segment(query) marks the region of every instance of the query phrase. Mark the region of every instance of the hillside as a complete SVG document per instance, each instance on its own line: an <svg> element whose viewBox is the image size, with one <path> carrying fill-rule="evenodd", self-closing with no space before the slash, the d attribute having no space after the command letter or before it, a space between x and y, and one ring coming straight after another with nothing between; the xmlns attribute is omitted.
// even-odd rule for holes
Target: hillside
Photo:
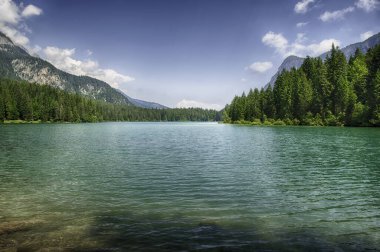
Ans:
<svg viewBox="0 0 380 252"><path fill-rule="evenodd" d="M24 80L33 83L48 85L72 93L78 94L98 100L116 104L126 104L144 108L165 108L165 106L155 103L137 100L126 95L121 91L113 88L105 82L88 76L77 76L58 69L50 63L40 58L32 56L24 49L13 43L7 36L0 32L0 77L18 80Z"/></svg>
<svg viewBox="0 0 380 252"><path fill-rule="evenodd" d="M362 53L367 53L368 49L373 47L378 44L380 44L380 33L376 34L362 42L355 43L347 46L341 49L347 60L352 56L353 56L357 48L361 50ZM273 87L276 80L280 73L284 70L291 70L289 69L294 68L298 69L302 64L305 58L300 57L292 55L287 57L280 66L277 71L272 77L268 84L266 84L264 88L266 89L269 84L272 88ZM326 57L331 53L329 52L325 52L319 56L317 56L324 60L326 59Z"/></svg>

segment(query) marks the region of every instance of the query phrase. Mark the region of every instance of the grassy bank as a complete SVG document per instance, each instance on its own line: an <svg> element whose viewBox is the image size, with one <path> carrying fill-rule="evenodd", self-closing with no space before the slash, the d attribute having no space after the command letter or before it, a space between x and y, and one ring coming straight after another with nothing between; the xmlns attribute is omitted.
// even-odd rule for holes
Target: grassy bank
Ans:
<svg viewBox="0 0 380 252"><path fill-rule="evenodd" d="M302 122L296 119L291 120L291 119L280 120L280 119L274 120L276 119L268 119L264 121L261 121L260 119L256 119L252 121L241 120L230 122L232 121L226 121L223 123L238 125L260 126L344 126L344 124L340 123L337 121L326 121L318 120L302 121Z"/></svg>
<svg viewBox="0 0 380 252"><path fill-rule="evenodd" d="M40 120L29 121L23 120L3 120L5 121L0 121L0 124L34 124L47 123L51 123L49 122L43 122Z"/></svg>

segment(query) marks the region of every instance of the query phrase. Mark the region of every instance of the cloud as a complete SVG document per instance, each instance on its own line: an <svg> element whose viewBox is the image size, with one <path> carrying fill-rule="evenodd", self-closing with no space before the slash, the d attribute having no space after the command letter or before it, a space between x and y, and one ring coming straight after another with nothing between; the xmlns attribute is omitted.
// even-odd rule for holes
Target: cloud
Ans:
<svg viewBox="0 0 380 252"><path fill-rule="evenodd" d="M28 5L24 8L23 4L17 5L13 1L9 0L0 0L0 30L5 34L15 43L28 48L29 40L25 34L18 29L20 29L25 31L30 32L30 30L23 21L29 17L42 14L42 10L34 5Z"/></svg>
<svg viewBox="0 0 380 252"><path fill-rule="evenodd" d="M370 12L378 8L380 4L378 0L358 0L355 4L358 8L362 9L367 12Z"/></svg>
<svg viewBox="0 0 380 252"><path fill-rule="evenodd" d="M363 41L374 35L375 33L371 31L366 31L368 32L365 32L361 34L360 35L360 39Z"/></svg>
<svg viewBox="0 0 380 252"><path fill-rule="evenodd" d="M280 33L277 34L271 31L270 31L264 35L262 39L262 42L266 45L274 48L280 53L286 52L285 51L288 45L288 42L286 38Z"/></svg>
<svg viewBox="0 0 380 252"><path fill-rule="evenodd" d="M304 33L298 33L296 39L293 43L289 43L287 39L280 33L275 33L270 31L263 36L262 42L266 45L275 49L275 52L285 58L286 57L292 55L303 57L308 56L306 55L313 56L318 56L323 53L331 49L332 42L337 46L340 46L340 41L332 38L323 40L318 43L304 44L307 39Z"/></svg>
<svg viewBox="0 0 380 252"><path fill-rule="evenodd" d="M299 28L306 26L308 23L309 22L300 22L296 24L296 27Z"/></svg>
<svg viewBox="0 0 380 252"><path fill-rule="evenodd" d="M299 2L298 1L294 8L294 11L297 13L303 14L307 12L309 9L309 5L313 3L316 0L303 0Z"/></svg>
<svg viewBox="0 0 380 252"><path fill-rule="evenodd" d="M297 33L297 37L295 41L295 43L302 43L308 40L307 39L307 38L305 33Z"/></svg>
<svg viewBox="0 0 380 252"><path fill-rule="evenodd" d="M336 46L340 46L340 41L335 39L326 39L324 40L323 40L318 43L313 43L308 45L304 45L296 43L295 42L292 46L292 50L289 51L290 54L293 54L299 56L308 56L306 55L313 56L318 56L321 54L330 50L333 44Z"/></svg>
<svg viewBox="0 0 380 252"><path fill-rule="evenodd" d="M6 35L15 43L22 46L27 46L29 43L29 39L22 33L16 29L10 26L4 25L2 26L0 23L0 30Z"/></svg>
<svg viewBox="0 0 380 252"><path fill-rule="evenodd" d="M354 11L355 9L355 8L351 6L344 9L331 12L327 11L322 14L322 15L318 18L324 22L340 20L343 20L346 14Z"/></svg>
<svg viewBox="0 0 380 252"><path fill-rule="evenodd" d="M21 16L26 17L34 16L37 15L37 16L42 14L42 10L39 8L35 6L30 4L31 5L26 6L22 12L21 11Z"/></svg>
<svg viewBox="0 0 380 252"><path fill-rule="evenodd" d="M100 67L97 61L89 60L78 60L74 58L75 49L63 49L52 46L47 47L43 49L36 45L33 46L29 44L29 39L21 30L31 33L31 31L25 23L25 20L33 16L42 15L43 10L34 5L28 5L24 7L24 4L17 5L11 0L0 0L0 30L5 34L15 43L24 47L33 55L39 54L42 58L44 58L60 69L76 75L87 75L104 81L116 88L118 88L120 84L129 82L135 79L131 77L120 73L112 69L104 69ZM88 50L85 52L88 56L92 55L92 51Z"/></svg>
<svg viewBox="0 0 380 252"><path fill-rule="evenodd" d="M20 19L19 12L19 7L14 3L10 0L0 0L0 23L5 23L16 24L18 23Z"/></svg>
<svg viewBox="0 0 380 252"><path fill-rule="evenodd" d="M71 49L64 49L52 46L48 46L42 50L42 57L44 58L61 70L63 70L75 75L86 75L102 80L106 82L115 88L119 88L119 84L130 82L135 79L131 77L120 73L112 69L106 69L100 68L97 61L89 60L78 60L74 58L75 52L75 48Z"/></svg>
<svg viewBox="0 0 380 252"><path fill-rule="evenodd" d="M207 103L191 100L184 99L182 100L176 104L176 107L179 108L200 108L209 109L220 110L224 107L218 104L213 104Z"/></svg>
<svg viewBox="0 0 380 252"><path fill-rule="evenodd" d="M247 82L247 79L243 78L242 77L240 81L243 82Z"/></svg>
<svg viewBox="0 0 380 252"><path fill-rule="evenodd" d="M273 66L272 62L267 62L269 61L265 62L255 62L250 65L245 69L250 70L257 73L263 73L267 71L273 67Z"/></svg>
<svg viewBox="0 0 380 252"><path fill-rule="evenodd" d="M36 45L32 47L28 47L28 51L32 56L39 57L39 53L41 52L42 48L40 46Z"/></svg>

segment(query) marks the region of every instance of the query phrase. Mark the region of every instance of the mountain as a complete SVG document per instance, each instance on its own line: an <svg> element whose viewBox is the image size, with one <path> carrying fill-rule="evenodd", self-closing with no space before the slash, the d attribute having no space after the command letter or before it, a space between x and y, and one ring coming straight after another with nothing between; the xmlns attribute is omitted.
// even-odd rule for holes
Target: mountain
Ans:
<svg viewBox="0 0 380 252"><path fill-rule="evenodd" d="M374 35L366 40L364 41L349 45L341 49L342 53L343 52L347 59L349 59L355 52L357 48L361 50L364 54L365 53L369 50L368 49L373 47L378 44L380 44L380 33ZM272 77L268 84L265 85L264 89L265 89L270 85L272 88L279 74L285 69L285 70L289 70L294 67L295 68L299 68L302 64L305 58L294 56L288 56L283 62L278 69L278 70ZM324 61L330 52L326 52L317 57L321 57Z"/></svg>
<svg viewBox="0 0 380 252"><path fill-rule="evenodd" d="M123 104L145 108L166 108L165 106L155 103L135 99L128 96L119 90L113 88L105 82L88 76L77 76L58 69L50 63L40 58L32 56L24 49L14 43L4 34L0 32L0 76L4 78L23 80L34 83L37 83L47 85L61 89L71 93L77 93L94 99L101 100L112 103Z"/></svg>
<svg viewBox="0 0 380 252"><path fill-rule="evenodd" d="M163 109L167 109L168 107L165 106L154 102L149 102L133 98L132 98L127 95L122 91L120 90L116 90L119 92L127 99L128 99L129 102L135 106L145 108Z"/></svg>
<svg viewBox="0 0 380 252"><path fill-rule="evenodd" d="M295 56L291 55L293 56L288 56L282 63L278 69L278 71L272 77L269 83L264 87L265 89L270 85L273 87L276 80L280 73L284 70L289 70L294 67L295 68L299 68L302 64L304 60L305 59L297 56Z"/></svg>

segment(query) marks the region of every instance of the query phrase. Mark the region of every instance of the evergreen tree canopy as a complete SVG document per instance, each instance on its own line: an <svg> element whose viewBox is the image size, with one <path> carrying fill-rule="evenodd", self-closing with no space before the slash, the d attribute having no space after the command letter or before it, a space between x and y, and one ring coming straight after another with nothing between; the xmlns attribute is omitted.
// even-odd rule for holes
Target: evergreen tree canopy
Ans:
<svg viewBox="0 0 380 252"><path fill-rule="evenodd" d="M76 94L69 93L46 85L41 85L33 84L22 81L0 79L0 122L6 120L44 121L61 122L88 122L111 121L213 121L221 119L218 111L212 110L208 110L197 108L192 108L186 109L182 108L170 109L146 109L124 104L114 104L92 99Z"/></svg>
<svg viewBox="0 0 380 252"><path fill-rule="evenodd" d="M310 125L336 125L359 126L380 126L380 44L371 49L364 55L359 49L347 62L343 53L333 45L331 51L324 62L319 58L307 57L299 69L294 68L289 71L284 70L277 78L273 88L269 86L266 90L250 90L247 96L236 96L230 105L226 106L224 113L225 121L234 123L245 121L256 123L258 119L262 123L280 121L278 123Z"/></svg>

